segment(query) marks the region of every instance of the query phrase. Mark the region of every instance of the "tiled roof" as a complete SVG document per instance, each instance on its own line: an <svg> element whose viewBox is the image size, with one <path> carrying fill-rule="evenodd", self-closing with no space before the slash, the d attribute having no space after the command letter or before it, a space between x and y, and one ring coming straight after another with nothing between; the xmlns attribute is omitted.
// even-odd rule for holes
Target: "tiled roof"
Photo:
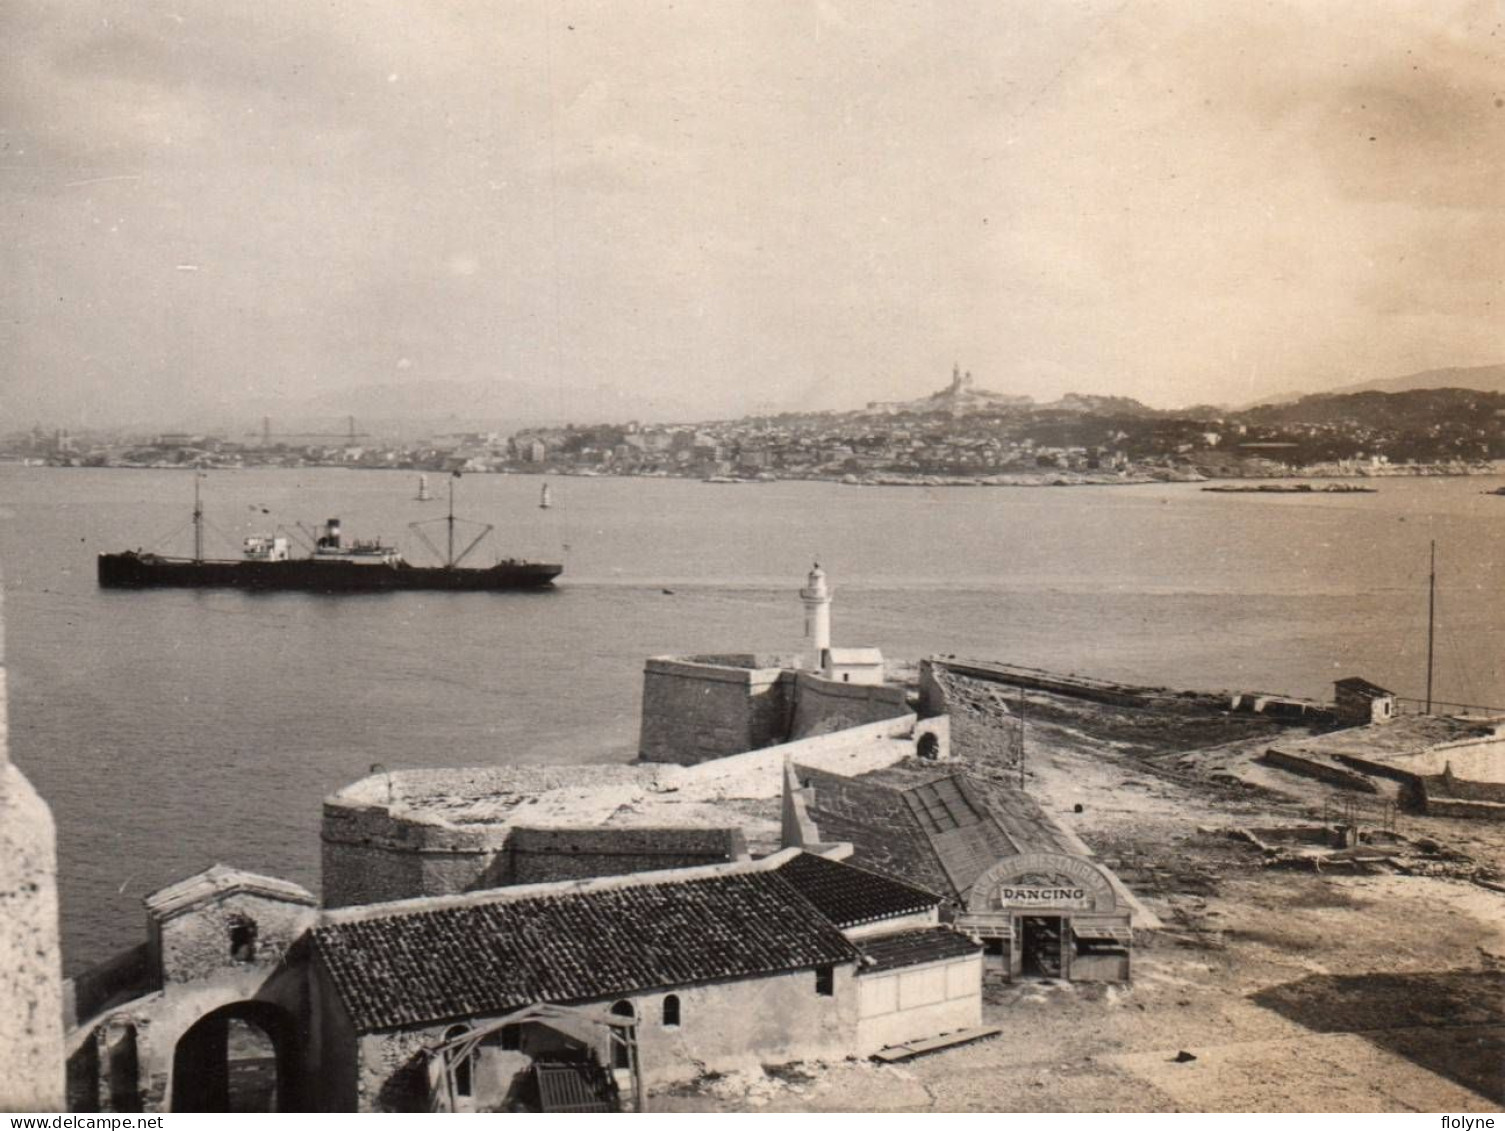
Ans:
<svg viewBox="0 0 1505 1131"><path fill-rule="evenodd" d="M917 824L900 790L797 765L794 770L800 783L812 787L807 809L824 842L850 842L855 849L849 862L885 875L895 877L928 891L951 895L954 890L935 852Z"/></svg>
<svg viewBox="0 0 1505 1131"><path fill-rule="evenodd" d="M317 907L317 899L308 891L292 882L216 864L203 871L147 895L143 901L148 912L159 919L168 918L207 902L214 901L232 894L249 894L272 900Z"/></svg>
<svg viewBox="0 0 1505 1131"><path fill-rule="evenodd" d="M847 863L828 859L808 852L799 854L778 869L777 874L808 900L828 919L839 927L845 928L926 911L942 902L943 897Z"/></svg>
<svg viewBox="0 0 1505 1131"><path fill-rule="evenodd" d="M948 896L963 898L981 875L1001 859L1015 854L1040 851L1076 854L1081 850L1025 791L944 771L919 774L896 767L851 778L796 766L796 777L813 788L807 809L824 842L850 841L855 849L849 862Z"/></svg>
<svg viewBox="0 0 1505 1131"><path fill-rule="evenodd" d="M1358 694L1366 698L1375 698L1393 696L1394 693L1361 677L1349 677L1335 681L1335 686Z"/></svg>
<svg viewBox="0 0 1505 1131"><path fill-rule="evenodd" d="M860 973L867 974L943 960L953 959L975 954L982 947L968 936L944 927L935 927L862 939L857 943L866 961L859 969Z"/></svg>
<svg viewBox="0 0 1505 1131"><path fill-rule="evenodd" d="M330 922L313 931L316 949L359 1033L509 1011L533 1003L590 1001L653 988L688 985L713 979L742 978L854 961L858 952L832 924L777 874L752 872L681 881L552 894Z"/></svg>

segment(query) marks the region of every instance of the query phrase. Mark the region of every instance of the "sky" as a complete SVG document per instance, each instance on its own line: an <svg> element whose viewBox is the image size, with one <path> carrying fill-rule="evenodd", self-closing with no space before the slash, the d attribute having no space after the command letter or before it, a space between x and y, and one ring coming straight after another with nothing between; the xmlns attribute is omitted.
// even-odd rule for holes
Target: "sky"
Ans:
<svg viewBox="0 0 1505 1131"><path fill-rule="evenodd" d="M259 427L261 413L469 413L492 419L699 419L752 412L844 408L923 395L945 384L956 361L983 387L1049 399L1070 391L1133 396L1151 404L1238 403L1426 369L1505 361L1498 316L1505 299L1505 10L1498 2L1142 0L484 0L255 0L7 0L0 13L0 426L174 424L213 418Z"/></svg>

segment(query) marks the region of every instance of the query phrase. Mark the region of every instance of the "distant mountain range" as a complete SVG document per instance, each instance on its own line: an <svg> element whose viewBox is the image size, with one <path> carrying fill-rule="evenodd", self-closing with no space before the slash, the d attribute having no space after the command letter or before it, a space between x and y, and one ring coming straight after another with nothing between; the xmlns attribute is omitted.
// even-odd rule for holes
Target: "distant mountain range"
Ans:
<svg viewBox="0 0 1505 1131"><path fill-rule="evenodd" d="M1443 368L1419 372L1399 377L1363 382L1326 391L1330 394L1340 394L1372 391L1393 393L1424 389L1456 388L1505 393L1505 364L1483 366Z"/></svg>

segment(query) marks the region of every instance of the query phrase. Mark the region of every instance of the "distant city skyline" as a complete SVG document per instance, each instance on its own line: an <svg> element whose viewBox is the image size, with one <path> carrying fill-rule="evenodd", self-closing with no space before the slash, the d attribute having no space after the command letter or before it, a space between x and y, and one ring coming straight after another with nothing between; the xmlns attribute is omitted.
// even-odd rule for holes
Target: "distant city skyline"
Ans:
<svg viewBox="0 0 1505 1131"><path fill-rule="evenodd" d="M0 277L0 409L15 427L243 422L284 411L367 417L382 396L409 413L466 409L485 421L708 419L914 399L944 385L958 360L982 388L1050 400L1069 392L1132 397L1158 407L1253 401L1435 368L1499 363L1497 308L1505 288L1505 184L1493 162L1505 142L1500 18L1490 3L1040 3L856 4L521 2L493 7L267 3L240 10L198 0L130 6L19 0L5 10L0 85L7 107L0 174L11 268Z"/></svg>

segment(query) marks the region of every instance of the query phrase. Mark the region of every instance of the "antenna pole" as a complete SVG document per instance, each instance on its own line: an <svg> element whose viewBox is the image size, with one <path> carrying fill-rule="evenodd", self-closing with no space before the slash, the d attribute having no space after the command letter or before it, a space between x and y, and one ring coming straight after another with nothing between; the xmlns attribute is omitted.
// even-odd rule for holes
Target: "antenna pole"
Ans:
<svg viewBox="0 0 1505 1131"><path fill-rule="evenodd" d="M203 561L203 532L202 528L203 516L200 497L200 483L201 473L195 470L194 474L195 498L193 514L194 536L194 561L198 563Z"/></svg>
<svg viewBox="0 0 1505 1131"><path fill-rule="evenodd" d="M1430 558L1428 627L1426 694L1426 703L1425 714L1432 714L1433 695L1435 623L1436 559L1436 544L1434 539L1431 543Z"/></svg>
<svg viewBox="0 0 1505 1131"><path fill-rule="evenodd" d="M1026 703L1025 690L1021 685L1019 704L1019 718L1017 742L1018 746L1019 787L1022 792L1026 787L1025 772L1025 745Z"/></svg>

